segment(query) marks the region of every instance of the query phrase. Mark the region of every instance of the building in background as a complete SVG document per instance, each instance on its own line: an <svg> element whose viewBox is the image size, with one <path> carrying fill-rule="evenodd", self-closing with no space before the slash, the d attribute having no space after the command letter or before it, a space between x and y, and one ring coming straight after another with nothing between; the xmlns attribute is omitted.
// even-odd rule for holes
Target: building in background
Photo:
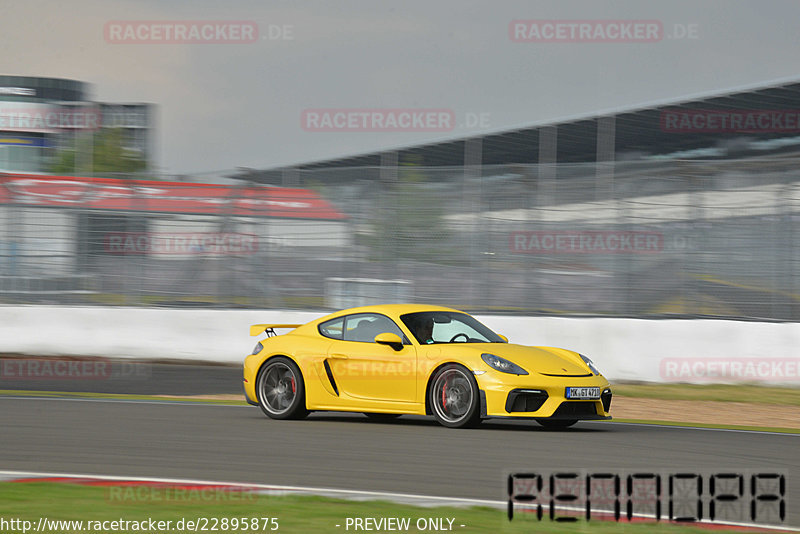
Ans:
<svg viewBox="0 0 800 534"><path fill-rule="evenodd" d="M232 303L234 294L240 303L276 301L275 295L304 292L305 277L298 267L297 257L334 258L353 244L347 215L309 189L267 187L252 185L217 185L160 181L5 173L0 175L0 302L43 302L100 303L112 298L125 303L134 302L126 295L135 295L138 303L158 304L187 302Z"/></svg>
<svg viewBox="0 0 800 534"><path fill-rule="evenodd" d="M95 138L93 134L104 129L120 128L122 146L145 162L145 171L153 168L154 105L144 103L105 103L93 101L89 83L68 79L2 75L0 79L0 172L49 173L59 151L81 147L75 158L75 173L87 174L86 170L92 168L92 147Z"/></svg>

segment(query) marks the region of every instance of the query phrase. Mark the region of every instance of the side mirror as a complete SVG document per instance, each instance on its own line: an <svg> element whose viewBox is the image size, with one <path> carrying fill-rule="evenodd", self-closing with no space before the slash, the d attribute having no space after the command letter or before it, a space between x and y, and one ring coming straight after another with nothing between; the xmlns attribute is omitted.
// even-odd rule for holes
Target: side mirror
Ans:
<svg viewBox="0 0 800 534"><path fill-rule="evenodd" d="M395 351L400 351L403 347L402 339L396 334L387 332L378 334L374 339L375 342L379 344L391 346Z"/></svg>
<svg viewBox="0 0 800 534"><path fill-rule="evenodd" d="M498 334L499 337L506 343L508 343L508 338L505 336L501 334Z"/></svg>

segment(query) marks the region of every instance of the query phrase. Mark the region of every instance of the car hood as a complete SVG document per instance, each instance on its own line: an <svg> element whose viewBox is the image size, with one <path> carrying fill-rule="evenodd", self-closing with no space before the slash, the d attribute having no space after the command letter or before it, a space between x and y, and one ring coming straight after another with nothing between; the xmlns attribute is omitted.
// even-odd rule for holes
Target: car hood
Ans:
<svg viewBox="0 0 800 534"><path fill-rule="evenodd" d="M509 360L523 368L530 373L536 373L553 376L592 376L592 372L576 352L552 347L539 347L500 343L487 343L470 345L481 353L490 353Z"/></svg>

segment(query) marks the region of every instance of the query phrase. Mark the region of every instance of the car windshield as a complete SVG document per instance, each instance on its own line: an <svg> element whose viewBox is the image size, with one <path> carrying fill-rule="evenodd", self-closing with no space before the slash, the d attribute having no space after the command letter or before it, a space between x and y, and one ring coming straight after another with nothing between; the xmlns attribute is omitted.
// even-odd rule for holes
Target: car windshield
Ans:
<svg viewBox="0 0 800 534"><path fill-rule="evenodd" d="M409 329L420 344L457 343L505 343L502 338L470 315L456 312L439 311L421 312L402 315L401 319L405 325Z"/></svg>

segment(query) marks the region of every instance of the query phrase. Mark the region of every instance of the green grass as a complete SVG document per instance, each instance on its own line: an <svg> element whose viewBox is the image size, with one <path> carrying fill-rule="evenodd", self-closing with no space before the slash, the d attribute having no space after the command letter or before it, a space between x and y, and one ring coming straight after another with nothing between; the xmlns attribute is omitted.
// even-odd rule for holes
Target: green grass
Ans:
<svg viewBox="0 0 800 534"><path fill-rule="evenodd" d="M453 518L454 532L475 533L551 533L574 532L643 534L652 532L668 534L675 533L708 533L706 529L692 528L684 525L641 523L632 524L595 521L567 524L545 521L537 522L532 516L508 521L504 511L485 507L461 508L424 508L379 501L360 502L316 497L296 496L274 497L240 493L234 498L212 492L204 494L220 497L201 499L196 492L194 498L157 488L133 487L99 487L45 482L15 483L0 483L0 518L34 521L34 528L39 519L96 521L115 520L139 521L151 518L157 521L172 521L172 526L182 519L213 518L277 518L280 533L338 533L355 532L345 528L347 518L410 518L411 528L406 532L420 532L414 525L419 518ZM257 530L236 530L236 532L273 532L268 528L262 531L260 523ZM117 530L114 532L140 532L136 530ZM180 532L174 529L162 532Z"/></svg>
<svg viewBox="0 0 800 534"><path fill-rule="evenodd" d="M800 406L800 388L792 387L771 387L756 385L703 385L681 384L616 384L612 386L615 396L672 400L698 400L728 402L744 402L748 403L790 406Z"/></svg>

